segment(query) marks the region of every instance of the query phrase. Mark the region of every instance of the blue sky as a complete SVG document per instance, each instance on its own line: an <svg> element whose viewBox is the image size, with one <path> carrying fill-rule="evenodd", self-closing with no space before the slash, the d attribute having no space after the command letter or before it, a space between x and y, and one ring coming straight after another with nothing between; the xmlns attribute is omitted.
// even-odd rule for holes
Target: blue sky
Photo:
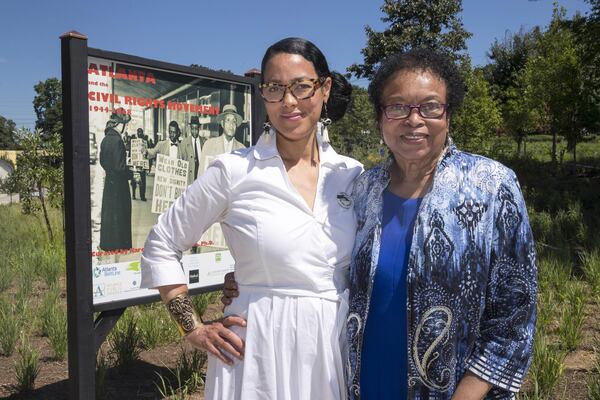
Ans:
<svg viewBox="0 0 600 400"><path fill-rule="evenodd" d="M177 2L121 0L117 2L62 0L1 0L2 21L0 28L0 115L15 121L18 126L34 127L35 119L32 103L35 84L50 77L60 77L60 34L74 29L88 36L88 46L186 65L194 63L217 69L226 69L239 74L259 65L264 51L272 43L286 36L301 36L315 42L327 56L331 68L344 73L347 66L362 61L361 50L367 42L363 27L367 24L377 30L383 30L381 0L305 0L301 2L288 0L224 1L181 0ZM463 0L463 24L474 35L468 42L468 49L475 65L487 64L486 52L495 38L503 38L506 32L516 32L522 27L529 29L537 25L548 26L552 12L552 0ZM571 17L578 10L584 15L590 8L583 0L559 0ZM352 80L354 84L367 85L367 80Z"/></svg>

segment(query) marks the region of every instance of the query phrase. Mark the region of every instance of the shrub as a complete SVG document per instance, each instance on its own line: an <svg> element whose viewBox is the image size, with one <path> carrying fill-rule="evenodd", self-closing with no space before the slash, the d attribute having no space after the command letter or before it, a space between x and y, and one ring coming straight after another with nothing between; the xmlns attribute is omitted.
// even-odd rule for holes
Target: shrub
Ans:
<svg viewBox="0 0 600 400"><path fill-rule="evenodd" d="M19 349L19 357L15 366L15 372L17 383L17 390L20 392L25 392L33 389L35 381L39 373L40 368L38 363L39 359L39 353L33 348L23 334L20 348Z"/></svg>
<svg viewBox="0 0 600 400"><path fill-rule="evenodd" d="M542 211L536 212L531 209L528 210L529 215L530 223L534 237L537 243L542 243L547 244L549 239L552 237L553 223L553 219L551 215L547 212Z"/></svg>
<svg viewBox="0 0 600 400"><path fill-rule="evenodd" d="M206 362L207 358L206 353L194 349L190 354L182 349L180 356L175 369L168 369L176 383L175 388L169 379L165 379L162 375L158 375L160 382L155 383L162 397L173 399L186 399L192 393L198 390L204 383L204 377L201 373L202 368Z"/></svg>
<svg viewBox="0 0 600 400"><path fill-rule="evenodd" d="M553 232L556 234L553 238L555 244L564 243L568 243L572 245L580 244L585 241L587 233L587 228L584 222L583 214L581 208L581 204L578 202L571 202L566 210L559 210L556 215L554 221L554 227Z"/></svg>
<svg viewBox="0 0 600 400"><path fill-rule="evenodd" d="M0 269L3 273L0 273L0 294L10 288L13 282L14 277L16 273L16 262L13 255L9 255L4 257L0 262L4 265Z"/></svg>
<svg viewBox="0 0 600 400"><path fill-rule="evenodd" d="M556 255L547 255L539 258L538 278L541 290L551 290L562 299L565 297L567 288L565 283L571 279L572 275L572 269L568 261L561 257Z"/></svg>
<svg viewBox="0 0 600 400"><path fill-rule="evenodd" d="M194 305L198 313L201 317L205 312L207 307L218 299L220 295L219 290L214 292L210 292L192 296L191 298Z"/></svg>
<svg viewBox="0 0 600 400"><path fill-rule="evenodd" d="M40 331L41 335L48 337L49 335L50 327L54 324L53 320L56 314L56 310L58 306L60 293L58 286L51 286L46 293L42 302L41 309L41 324Z"/></svg>
<svg viewBox="0 0 600 400"><path fill-rule="evenodd" d="M64 360L67 352L68 341L67 340L67 315L66 310L59 306L58 306L53 309L53 314L49 320L48 329L48 338L54 354L55 359L60 360Z"/></svg>
<svg viewBox="0 0 600 400"><path fill-rule="evenodd" d="M10 305L4 301L0 301L0 345L4 355L9 356L13 354L18 338L21 326L21 321L18 315L15 311L15 305Z"/></svg>
<svg viewBox="0 0 600 400"><path fill-rule="evenodd" d="M594 293L600 293L600 251L596 250L590 252L583 252L580 256L581 261L582 265L582 269L584 276L586 280L591 286Z"/></svg>
<svg viewBox="0 0 600 400"><path fill-rule="evenodd" d="M180 336L175 324L162 304L155 305L154 304L144 307L140 307L140 312L137 318L137 324L140 334L142 347L146 349L151 349L162 344L177 340Z"/></svg>
<svg viewBox="0 0 600 400"><path fill-rule="evenodd" d="M530 370L530 376L533 386L533 392L534 398L545 398L552 393L555 386L558 380L565 370L564 361L565 354L549 345L545 334L537 334L534 349L533 361Z"/></svg>
<svg viewBox="0 0 600 400"><path fill-rule="evenodd" d="M110 335L110 344L111 354L114 359L115 365L119 371L123 372L135 361L139 359L139 355L141 351L141 340L139 332L137 328L136 320L131 315L126 312L117 323Z"/></svg>
<svg viewBox="0 0 600 400"><path fill-rule="evenodd" d="M64 247L60 247L50 244L41 249L39 253L38 269L36 268L37 275L45 282L48 287L57 285L60 277L64 272L65 259L64 258Z"/></svg>

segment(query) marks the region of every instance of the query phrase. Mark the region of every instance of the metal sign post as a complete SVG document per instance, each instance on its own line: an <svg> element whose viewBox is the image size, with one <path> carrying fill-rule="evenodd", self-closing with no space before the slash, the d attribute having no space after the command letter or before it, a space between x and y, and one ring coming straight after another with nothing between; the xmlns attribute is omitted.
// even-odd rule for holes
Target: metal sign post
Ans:
<svg viewBox="0 0 600 400"><path fill-rule="evenodd" d="M64 142L65 206L65 232L67 276L68 334L69 399L95 399L95 379L96 349L94 345L93 314L91 263L91 228L89 216L90 204L89 190L90 184L90 177L87 169L78 167L89 163L88 115L87 104L87 37L76 32L70 32L61 36L62 77Z"/></svg>

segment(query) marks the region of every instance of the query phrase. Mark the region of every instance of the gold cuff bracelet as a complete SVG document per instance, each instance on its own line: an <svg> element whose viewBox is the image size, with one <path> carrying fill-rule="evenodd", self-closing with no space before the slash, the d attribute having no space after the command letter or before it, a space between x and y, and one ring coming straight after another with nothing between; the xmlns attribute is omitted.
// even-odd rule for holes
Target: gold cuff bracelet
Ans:
<svg viewBox="0 0 600 400"><path fill-rule="evenodd" d="M199 318L189 295L187 294L179 294L167 302L166 306L171 316L176 323L181 336L185 336L191 332L197 327L201 325L201 319Z"/></svg>

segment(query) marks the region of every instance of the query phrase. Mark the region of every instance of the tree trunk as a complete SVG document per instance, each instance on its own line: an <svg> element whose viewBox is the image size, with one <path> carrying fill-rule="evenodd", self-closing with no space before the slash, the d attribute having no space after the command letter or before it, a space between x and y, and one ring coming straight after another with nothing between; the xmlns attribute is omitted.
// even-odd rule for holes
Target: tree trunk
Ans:
<svg viewBox="0 0 600 400"><path fill-rule="evenodd" d="M573 146L573 162L576 163L577 161L576 152L577 144L576 142Z"/></svg>
<svg viewBox="0 0 600 400"><path fill-rule="evenodd" d="M552 134L552 155L551 153L553 163L556 163L557 159L557 133L555 129L553 129Z"/></svg>
<svg viewBox="0 0 600 400"><path fill-rule="evenodd" d="M43 211L45 221L49 236L51 242L54 242L52 228L50 223L43 192L43 188L40 182L38 182L38 191L41 204Z"/></svg>

